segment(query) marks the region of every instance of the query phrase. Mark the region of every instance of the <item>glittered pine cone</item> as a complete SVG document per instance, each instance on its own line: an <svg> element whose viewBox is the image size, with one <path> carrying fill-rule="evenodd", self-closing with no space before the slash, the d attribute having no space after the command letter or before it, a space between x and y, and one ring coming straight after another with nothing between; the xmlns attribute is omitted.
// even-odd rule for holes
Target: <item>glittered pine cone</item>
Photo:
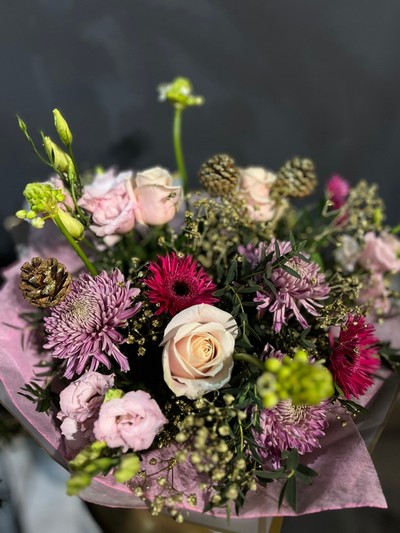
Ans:
<svg viewBox="0 0 400 533"><path fill-rule="evenodd" d="M279 170L277 174L277 178L273 185L273 191L274 195L282 197L305 197L312 193L316 186L317 182L317 178L313 161L309 159L302 159L298 157L294 157L286 162Z"/></svg>
<svg viewBox="0 0 400 533"><path fill-rule="evenodd" d="M71 274L67 272L65 266L54 258L50 258L46 260L39 257L34 257L31 261L23 264L21 268L21 278L19 286L25 299L31 304L38 307L47 308L56 305L62 301L69 292L72 279Z"/></svg>
<svg viewBox="0 0 400 533"><path fill-rule="evenodd" d="M228 196L235 191L239 182L239 172L235 165L235 161L227 154L217 154L202 164L199 173L199 179L206 190L211 196Z"/></svg>

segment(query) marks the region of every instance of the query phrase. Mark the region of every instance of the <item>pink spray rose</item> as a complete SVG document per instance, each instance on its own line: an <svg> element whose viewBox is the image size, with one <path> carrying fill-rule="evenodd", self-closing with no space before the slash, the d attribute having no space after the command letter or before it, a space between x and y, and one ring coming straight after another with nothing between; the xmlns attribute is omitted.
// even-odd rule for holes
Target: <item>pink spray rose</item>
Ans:
<svg viewBox="0 0 400 533"><path fill-rule="evenodd" d="M400 241L393 236L383 231L380 235L376 235L372 232L368 232L365 236L364 245L359 256L358 260L361 266L372 272L389 272L396 273L400 271L400 261L399 257L400 251Z"/></svg>
<svg viewBox="0 0 400 533"><path fill-rule="evenodd" d="M272 219L275 213L275 203L270 196L271 187L276 179L276 175L261 167L249 167L244 169L240 169L239 195L246 201L250 218L257 222L268 221Z"/></svg>
<svg viewBox="0 0 400 533"><path fill-rule="evenodd" d="M88 371L77 379L69 384L60 394L60 411L56 417L63 421L60 428L62 433L68 441L73 441L74 447L79 447L90 441L93 433L93 425L97 416L105 394L114 384L114 375L104 375L94 371Z"/></svg>
<svg viewBox="0 0 400 533"><path fill-rule="evenodd" d="M140 221L145 224L152 225L162 225L172 220L175 216L182 202L183 194L181 186L172 186L172 178L168 171L159 167L154 167L137 174L133 183L134 193L140 206Z"/></svg>
<svg viewBox="0 0 400 533"><path fill-rule="evenodd" d="M190 307L176 314L166 327L162 343L164 347L163 354L163 362L164 378L169 388L178 396L185 396L191 399L198 398L209 392L220 388L229 381L233 366L233 354L238 328L234 318L228 313L209 304L198 304Z"/></svg>
<svg viewBox="0 0 400 533"><path fill-rule="evenodd" d="M146 392L140 390L126 393L122 398L118 398L112 399L103 403L100 409L98 420L94 423L94 434L97 440L105 441L110 448L122 447L124 452L131 448L134 451L146 450L152 443L155 437L167 421L155 400Z"/></svg>
<svg viewBox="0 0 400 533"><path fill-rule="evenodd" d="M118 240L118 236L126 233L132 230L138 217L138 203L132 189L132 172L128 171L115 175L115 170L111 169L105 173L96 175L92 183L84 187L84 192L78 203L82 207L92 215L92 221L91 230L99 237L104 237L107 245L112 245Z"/></svg>

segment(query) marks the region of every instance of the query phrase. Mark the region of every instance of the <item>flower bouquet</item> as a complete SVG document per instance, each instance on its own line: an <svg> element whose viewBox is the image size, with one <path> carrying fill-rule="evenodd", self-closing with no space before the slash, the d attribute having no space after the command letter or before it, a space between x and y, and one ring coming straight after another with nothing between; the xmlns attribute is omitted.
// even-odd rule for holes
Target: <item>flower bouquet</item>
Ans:
<svg viewBox="0 0 400 533"><path fill-rule="evenodd" d="M242 168L227 154L216 154L200 166L197 186L190 190L182 151L181 126L183 110L204 103L184 77L160 86L160 98L173 104L173 142L178 168L175 176L160 166L136 172L99 169L80 175L74 156L72 131L59 111L54 109L55 126L63 148L42 134L43 154L36 146L21 118L18 125L35 151L54 173L48 181L28 184L24 192L26 206L15 215L31 223L31 236L19 263L7 270L2 291L0 373L2 402L51 455L72 472L66 491L90 502L117 507L148 507L152 514L167 512L178 522L189 516L247 518L300 514L349 507L386 505L366 444L375 436L394 396L393 378L400 360L392 329L398 315L395 275L400 271L400 242L395 236L399 228L385 226L384 206L375 186L362 182L353 187L342 177L332 175L319 199L305 205L303 199L315 193L317 178L312 160L294 157L275 172L259 167ZM390 391L365 443L355 423L368 420L375 400L389 386Z"/></svg>

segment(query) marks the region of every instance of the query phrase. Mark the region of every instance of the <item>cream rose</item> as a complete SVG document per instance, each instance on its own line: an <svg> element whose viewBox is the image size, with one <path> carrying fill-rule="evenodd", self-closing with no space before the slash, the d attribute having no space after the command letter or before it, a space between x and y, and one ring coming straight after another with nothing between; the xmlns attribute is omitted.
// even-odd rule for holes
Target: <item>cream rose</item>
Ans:
<svg viewBox="0 0 400 533"><path fill-rule="evenodd" d="M259 222L271 220L275 213L275 203L270 196L271 187L276 179L276 175L261 167L249 167L240 170L239 195L246 201L249 214L252 220Z"/></svg>
<svg viewBox="0 0 400 533"><path fill-rule="evenodd" d="M178 396L185 396L191 399L198 398L209 392L220 388L229 381L233 366L233 355L238 326L232 315L211 305L205 304L199 304L188 308L175 315L166 328L162 343L164 347L163 358L164 379L170 389Z"/></svg>
<svg viewBox="0 0 400 533"><path fill-rule="evenodd" d="M182 202L183 196L182 187L172 185L173 180L168 171L160 167L154 167L137 174L133 183L134 193L140 205L140 214L142 223L150 225L162 225L172 220L175 216Z"/></svg>

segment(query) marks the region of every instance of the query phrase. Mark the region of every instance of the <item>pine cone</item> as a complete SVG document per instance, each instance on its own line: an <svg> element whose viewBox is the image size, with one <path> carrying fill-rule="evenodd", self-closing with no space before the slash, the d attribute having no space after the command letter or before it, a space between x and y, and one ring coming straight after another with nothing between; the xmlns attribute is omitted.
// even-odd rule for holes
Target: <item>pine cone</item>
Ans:
<svg viewBox="0 0 400 533"><path fill-rule="evenodd" d="M67 272L65 266L57 261L54 257L46 260L39 257L34 257L31 261L23 264L21 268L21 278L19 286L25 299L34 306L45 308L54 306L61 302L69 292L72 279L71 274Z"/></svg>
<svg viewBox="0 0 400 533"><path fill-rule="evenodd" d="M305 197L312 193L317 183L317 178L313 161L309 159L303 159L296 157L287 161L279 170L277 174L277 178L273 186L273 193L283 197Z"/></svg>
<svg viewBox="0 0 400 533"><path fill-rule="evenodd" d="M199 175L199 179L202 184L208 193L213 196L227 196L235 190L239 181L239 172L235 165L235 161L227 154L217 154L201 165Z"/></svg>

